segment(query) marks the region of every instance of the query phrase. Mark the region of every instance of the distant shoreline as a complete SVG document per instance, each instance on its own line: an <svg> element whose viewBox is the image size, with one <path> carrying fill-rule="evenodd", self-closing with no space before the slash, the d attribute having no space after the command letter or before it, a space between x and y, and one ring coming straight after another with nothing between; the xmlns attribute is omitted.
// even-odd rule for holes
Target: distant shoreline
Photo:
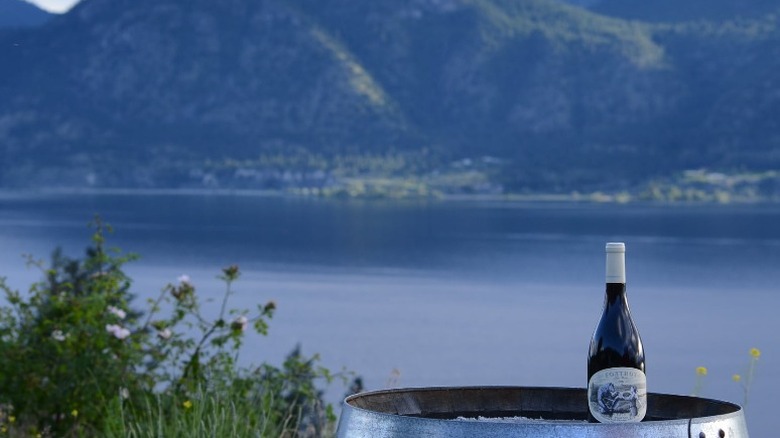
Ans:
<svg viewBox="0 0 780 438"><path fill-rule="evenodd" d="M175 195L190 196L215 195L216 196L243 196L284 197L289 195L281 191L273 190L247 189L212 189L164 188L144 189L146 188L110 188L106 189L84 188L42 188L40 189L22 189L16 190L0 189L0 199L17 198L31 196L81 195L138 195L161 196Z"/></svg>
<svg viewBox="0 0 780 438"><path fill-rule="evenodd" d="M439 194L428 196L387 197L365 196L344 197L317 195L302 195L283 190L251 189L210 189L188 188L40 188L38 189L0 189L0 200L21 199L38 196L146 196L225 196L268 197L295 199L313 199L355 201L432 201L457 202L551 203L612 204L637 204L670 206L689 205L775 205L780 204L779 200L767 199L733 199L728 202L707 201L640 199L636 197L623 197L601 193L591 194L572 193L568 194L545 193L527 194L510 193L498 194Z"/></svg>

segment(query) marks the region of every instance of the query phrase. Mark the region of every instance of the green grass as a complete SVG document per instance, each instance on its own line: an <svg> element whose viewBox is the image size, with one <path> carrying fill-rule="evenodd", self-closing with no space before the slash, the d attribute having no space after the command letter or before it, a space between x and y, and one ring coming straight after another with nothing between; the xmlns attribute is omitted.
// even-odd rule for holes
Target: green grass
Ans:
<svg viewBox="0 0 780 438"><path fill-rule="evenodd" d="M107 408L105 430L97 435L109 438L182 437L304 437L327 436L328 431L316 430L313 426L306 430L301 431L301 411L289 411L281 415L271 407L276 403L276 395L269 391L253 395L241 394L235 391L224 393L199 391L191 397L184 398L163 394L145 396L139 407L134 409L117 397Z"/></svg>

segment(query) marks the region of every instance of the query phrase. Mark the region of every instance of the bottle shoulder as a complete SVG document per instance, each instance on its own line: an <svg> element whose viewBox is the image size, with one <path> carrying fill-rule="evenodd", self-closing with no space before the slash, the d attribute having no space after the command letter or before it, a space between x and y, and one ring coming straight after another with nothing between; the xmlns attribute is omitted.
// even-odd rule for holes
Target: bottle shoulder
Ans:
<svg viewBox="0 0 780 438"><path fill-rule="evenodd" d="M592 336L589 349L589 357L598 356L610 363L620 363L624 362L635 363L644 361L644 352L641 337L627 306L615 305L611 306L606 305L603 313Z"/></svg>

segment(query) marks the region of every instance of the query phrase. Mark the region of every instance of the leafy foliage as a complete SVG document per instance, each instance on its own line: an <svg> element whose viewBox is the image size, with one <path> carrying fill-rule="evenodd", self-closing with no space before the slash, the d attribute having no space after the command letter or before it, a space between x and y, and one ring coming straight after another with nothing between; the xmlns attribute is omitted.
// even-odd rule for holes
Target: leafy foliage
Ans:
<svg viewBox="0 0 780 438"><path fill-rule="evenodd" d="M50 268L43 268L43 262L30 261L43 271L45 279L31 286L27 297L0 282L8 304L0 308L0 416L0 426L16 434L71 435L175 436L167 434L194 422L211 421L210 427L224 427L224 415L240 415L243 430L264 431L263 436L278 436L284 432L313 431L306 436L318 436L334 418L316 386L316 381L330 382L335 376L318 364L318 356L305 357L297 347L280 368L265 364L242 368L236 360L247 328L266 336L276 305L273 301L258 305L254 312L228 308L233 284L241 276L238 266L225 267L220 277L227 286L217 318L210 321L202 314L196 288L186 276L165 287L158 298L149 301L149 311L135 310L130 280L121 268L137 256L106 248L105 237L110 228L96 218L92 243L83 259L71 259L55 251ZM208 412L204 416L192 411Z"/></svg>

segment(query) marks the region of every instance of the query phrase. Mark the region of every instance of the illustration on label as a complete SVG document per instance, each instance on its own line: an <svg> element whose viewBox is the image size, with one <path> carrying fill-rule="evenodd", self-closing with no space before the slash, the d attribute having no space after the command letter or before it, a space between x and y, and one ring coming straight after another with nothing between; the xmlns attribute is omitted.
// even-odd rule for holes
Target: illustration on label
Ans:
<svg viewBox="0 0 780 438"><path fill-rule="evenodd" d="M634 368L609 368L596 373L591 377L588 387L588 398L590 413L601 423L617 422L638 422L644 418L647 406L646 387L646 377L642 371Z"/></svg>

